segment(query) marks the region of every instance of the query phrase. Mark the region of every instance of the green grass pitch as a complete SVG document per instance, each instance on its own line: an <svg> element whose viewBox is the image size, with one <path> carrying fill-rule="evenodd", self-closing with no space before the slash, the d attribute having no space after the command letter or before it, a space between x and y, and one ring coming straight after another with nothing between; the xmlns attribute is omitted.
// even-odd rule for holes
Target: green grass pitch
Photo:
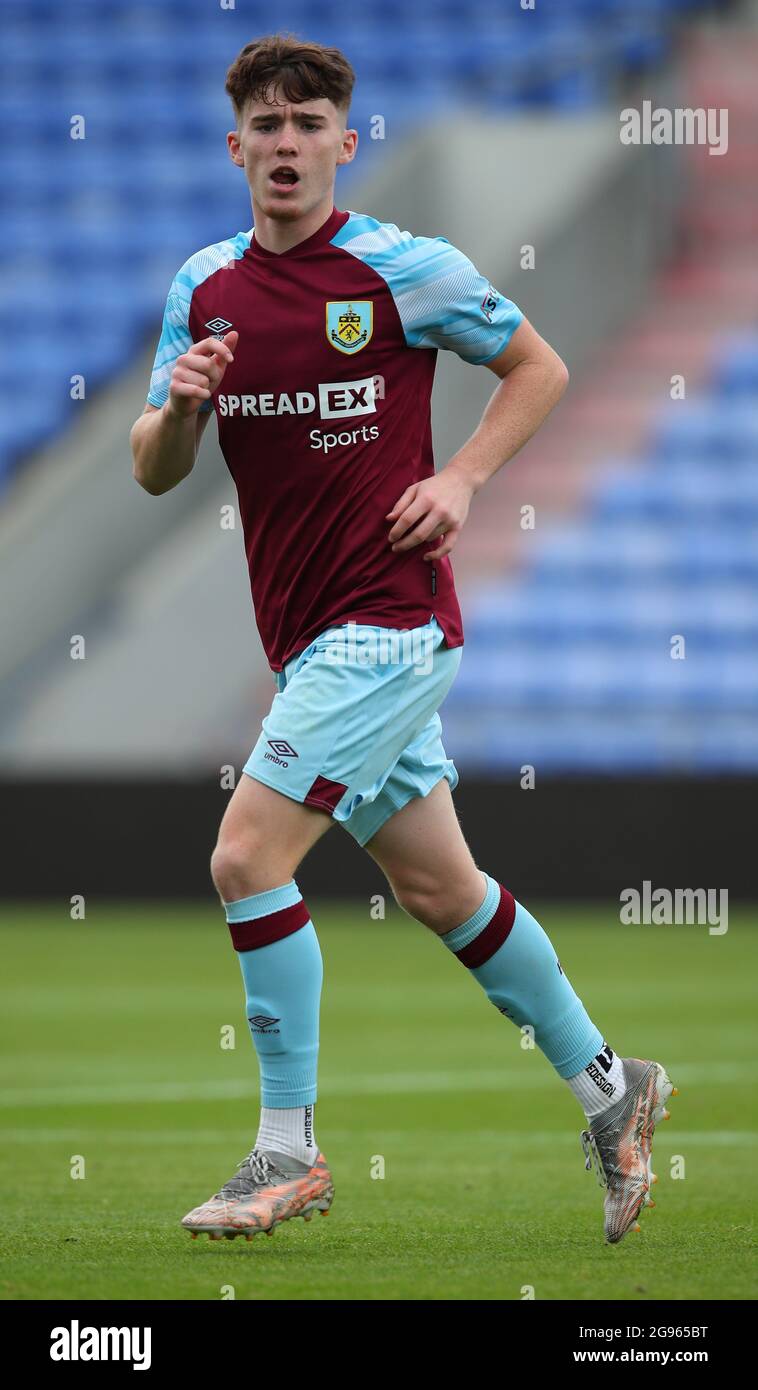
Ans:
<svg viewBox="0 0 758 1390"><path fill-rule="evenodd" d="M66 906L3 908L2 1242L0 1285L3 1299L224 1299L407 1299L548 1300L755 1299L751 1243L756 1148L755 1037L756 912L733 910L725 936L710 936L706 926L621 927L615 909L528 905L549 932L569 978L614 1049L663 1061L680 1091L655 1139L656 1205L615 1249L602 1243L602 1190L582 1166L580 1108L539 1051L522 1051L519 1032L491 1006L471 976L424 929L396 909L373 921L368 906L308 901L321 938L325 969L316 1135L334 1174L337 1195L328 1218L291 1222L249 1243L189 1239L178 1220L229 1177L254 1140L258 1113L257 1062L244 1016L241 976L222 916L216 906L89 905L85 922L70 922ZM236 1027L236 1048L221 1049L221 1029ZM84 1179L70 1176L76 1155L84 1159ZM671 1176L675 1156L684 1158L684 1178Z"/></svg>

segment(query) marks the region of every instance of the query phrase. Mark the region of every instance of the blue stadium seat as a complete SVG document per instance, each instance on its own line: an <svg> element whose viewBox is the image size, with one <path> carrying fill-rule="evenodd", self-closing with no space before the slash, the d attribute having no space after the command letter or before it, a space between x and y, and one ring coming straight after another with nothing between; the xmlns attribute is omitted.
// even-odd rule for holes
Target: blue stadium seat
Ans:
<svg viewBox="0 0 758 1390"><path fill-rule="evenodd" d="M446 743L451 753L487 775L533 763L544 771L741 771L758 769L758 475L754 464L758 439L758 335L748 332L723 340L712 374L713 391L666 410L654 429L647 455L613 462L598 479L581 517L535 538L518 582L502 580L482 588L466 625L466 642L460 674L445 704ZM672 659L672 638L684 637L684 660Z"/></svg>
<svg viewBox="0 0 758 1390"><path fill-rule="evenodd" d="M741 334L722 345L721 353L714 370L714 386L722 395L737 398L758 396L758 333Z"/></svg>

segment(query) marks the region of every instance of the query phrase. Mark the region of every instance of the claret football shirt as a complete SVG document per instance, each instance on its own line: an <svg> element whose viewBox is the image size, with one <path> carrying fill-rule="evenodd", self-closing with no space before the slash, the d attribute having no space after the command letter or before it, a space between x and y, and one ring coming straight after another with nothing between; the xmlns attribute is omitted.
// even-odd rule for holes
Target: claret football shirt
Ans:
<svg viewBox="0 0 758 1390"><path fill-rule="evenodd" d="M393 552L387 537L392 524L384 518L408 486L434 474L430 401L438 348L451 349L469 363L485 363L502 352L523 317L520 310L486 281L468 258L442 237L418 237L365 215L336 209L314 234L281 254L260 247L252 229L197 252L181 267L170 288L147 400L159 408L166 400L175 359L203 338L238 330L236 357L205 408L216 410L221 450L236 484L257 625L271 669L277 671L325 629L351 620L396 628L418 627L436 616L449 647L463 645L463 629L450 558L425 562L422 555L437 542L424 542L405 552Z"/></svg>

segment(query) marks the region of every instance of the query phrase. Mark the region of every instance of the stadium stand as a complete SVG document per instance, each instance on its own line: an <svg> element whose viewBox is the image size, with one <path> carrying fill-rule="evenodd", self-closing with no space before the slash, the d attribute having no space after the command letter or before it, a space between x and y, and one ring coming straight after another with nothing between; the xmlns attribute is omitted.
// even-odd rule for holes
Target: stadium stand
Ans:
<svg viewBox="0 0 758 1390"><path fill-rule="evenodd" d="M532 445L488 486L487 507L476 505L453 561L465 612L466 658L443 711L447 747L462 766L483 776L508 777L527 763L545 772L730 772L758 764L756 605L758 494L754 473L758 379L758 288L752 243L758 225L756 99L747 75L756 42L705 37L689 61L701 103L731 108L729 160L692 151L689 190L677 214L676 256L654 283L635 323L599 323L615 292L616 242L606 221L597 232L615 266L593 262L603 287L590 319L601 361L582 361L568 398ZM8 337L22 325L36 368L11 353L8 383L14 406L0 422L0 461L7 512L23 489L29 452L62 435L75 414L69 377L79 373L92 393L135 374L138 410L146 384L136 366L154 341L168 283L183 255L250 222L247 191L217 153L230 119L219 76L251 31L250 11L212 22L193 0L156 6L116 0L67 6L65 24L44 0L34 14L4 10L0 105L7 132L0 168L18 196L4 219L6 262L0 281L0 324ZM8 767L215 765L250 742L252 679L264 710L270 701L270 672L235 635L249 630L246 580L209 522L229 497L226 473L199 469L163 511L140 496L110 444L30 495L13 543L29 555L26 570L35 617L4 646L9 678L0 719L0 756ZM492 113L553 113L556 143L564 114L580 118L668 59L683 12L726 7L644 0L632 7L612 0L564 0L524 18L496 3L452 4L418 4L411 19L387 0L381 33L369 13L344 17L338 4L285 5L276 23L343 45L360 73L354 120L364 132L377 110L402 129L449 111L450 97ZM547 247L538 287L516 279L512 293L543 327L538 295L559 298L563 320L577 326L571 211L565 198L565 223L533 209ZM179 722L172 679L198 639L218 675L201 689L185 681ZM61 633L86 630L93 640L86 685L76 688ZM52 595L40 567L34 528L39 517L64 519L43 549L61 579ZM444 398L436 408L438 459L449 446L453 376L439 363ZM140 681L165 693L164 719L141 720ZM540 521L534 534L518 531L519 503L536 503ZM686 401L667 401L669 377L676 368L687 377ZM457 388L473 400L483 384L455 364ZM382 162L364 134L360 177ZM69 140L69 120L85 114L87 140ZM350 207L352 171L344 171L340 204ZM685 637L685 660L671 660L671 640ZM393 31L392 14L403 18L403 44ZM634 247L622 250L628 282ZM609 216L616 183L602 193ZM117 407L119 439L129 429ZM437 226L437 202L426 213Z"/></svg>
<svg viewBox="0 0 758 1390"><path fill-rule="evenodd" d="M0 280L0 332L13 333L21 321L37 365L33 380L20 356L10 354L5 384L15 408L0 420L0 490L25 457L64 429L72 418L71 378L82 377L90 393L125 369L154 326L178 259L250 222L245 195L232 167L213 157L230 122L221 76L243 43L271 27L271 11L263 5L212 13L204 0L102 0L95 6L87 0L38 0L33 7L3 5L0 20L0 118L5 136L0 157L0 177L15 199L2 218L4 264ZM338 43L349 53L359 76L352 120L363 133L376 112L401 129L457 104L499 111L514 109L583 110L605 99L625 81L666 61L681 18L707 6L699 0L566 0L525 12L495 0L417 0L410 15L405 0L387 0L377 9L346 8L335 0L288 0L276 11L276 26ZM360 169L365 176L377 147L364 137ZM83 139L72 139L72 122L84 117ZM343 192L350 188L351 171L344 171Z"/></svg>
<svg viewBox="0 0 758 1390"><path fill-rule="evenodd" d="M479 539L480 574L469 578L466 660L443 710L453 756L483 777L532 766L545 773L735 773L758 768L758 334L758 270L754 250L758 218L757 97L748 75L757 53L756 40L719 42L705 35L689 54L688 86L702 106L730 107L730 158L710 158L702 148L689 150L689 189L680 211L680 251L654 284L649 303L595 364L555 425L530 448L523 468L497 480L490 513L514 516L522 502L536 503L538 515L560 494L561 512L526 535L509 569L494 581L484 575L504 553L502 531ZM667 399L677 372L686 384L684 399Z"/></svg>

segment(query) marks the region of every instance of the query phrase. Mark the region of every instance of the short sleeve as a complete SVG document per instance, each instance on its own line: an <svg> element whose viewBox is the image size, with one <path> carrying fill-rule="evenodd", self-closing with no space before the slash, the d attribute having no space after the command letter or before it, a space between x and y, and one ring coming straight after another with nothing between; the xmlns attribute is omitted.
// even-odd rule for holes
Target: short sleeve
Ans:
<svg viewBox="0 0 758 1390"><path fill-rule="evenodd" d="M167 299L162 323L162 327L154 361L147 398L147 402L160 408L168 398L170 382L174 366L178 357L189 350L193 341L189 328L189 311L193 288L192 282L184 266L172 282ZM208 413L213 408L211 400L200 403L199 412Z"/></svg>
<svg viewBox="0 0 758 1390"><path fill-rule="evenodd" d="M470 364L485 364L502 352L524 317L522 311L491 284L477 269L468 257L442 237L420 238L402 249L393 288L393 293L409 346L452 350Z"/></svg>

